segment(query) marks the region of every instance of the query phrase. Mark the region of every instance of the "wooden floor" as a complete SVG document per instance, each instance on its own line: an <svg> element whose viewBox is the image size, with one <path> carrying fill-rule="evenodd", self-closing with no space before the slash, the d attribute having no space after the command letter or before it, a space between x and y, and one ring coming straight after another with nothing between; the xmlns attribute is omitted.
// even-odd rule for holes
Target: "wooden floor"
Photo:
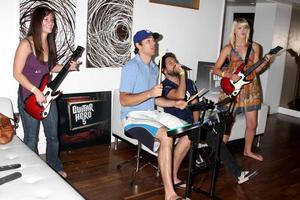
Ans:
<svg viewBox="0 0 300 200"><path fill-rule="evenodd" d="M261 141L261 147L259 151L265 158L264 162L255 161L242 156L243 145L243 141L237 141L231 142L227 145L243 169L258 169L260 173L256 178L241 185L237 184L232 176L227 173L222 165L221 166L216 189L216 195L222 199L229 200L239 199L237 200L273 200L278 199L283 200L300 199L300 119L295 118L279 114L275 114L268 117L267 125L265 133ZM153 169L149 166L143 169L137 177L137 185L130 187L131 174L134 167L134 163L129 163L119 170L115 167L121 162L135 155L137 149L125 143L121 143L118 150L110 149L109 145L101 145L62 152L61 156L65 169L68 174L68 182L72 185L88 200L98 200L103 199L107 200L130 199L157 200L164 199L164 193L160 178L156 177ZM195 185L203 189L208 188L210 177L210 172L204 172L196 177ZM187 166L185 162L180 173L180 177L184 179L187 172ZM209 199L198 193L192 192L192 199ZM184 195L184 190L177 190L179 194Z"/></svg>

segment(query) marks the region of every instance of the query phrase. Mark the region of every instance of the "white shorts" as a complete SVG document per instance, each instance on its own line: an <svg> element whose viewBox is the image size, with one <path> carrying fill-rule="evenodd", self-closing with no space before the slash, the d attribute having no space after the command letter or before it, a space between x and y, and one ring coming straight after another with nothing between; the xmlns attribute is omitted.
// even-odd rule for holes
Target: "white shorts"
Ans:
<svg viewBox="0 0 300 200"><path fill-rule="evenodd" d="M165 127L169 129L176 129L176 127L180 127L185 125L187 122L176 117L172 115L161 111L155 110L153 111L133 111L129 113L123 121L123 123L125 131L128 131L133 128L141 127L147 130L153 137L154 144L153 149L154 152L157 152L158 149L160 144L159 141L155 140L157 133L158 129L162 127Z"/></svg>

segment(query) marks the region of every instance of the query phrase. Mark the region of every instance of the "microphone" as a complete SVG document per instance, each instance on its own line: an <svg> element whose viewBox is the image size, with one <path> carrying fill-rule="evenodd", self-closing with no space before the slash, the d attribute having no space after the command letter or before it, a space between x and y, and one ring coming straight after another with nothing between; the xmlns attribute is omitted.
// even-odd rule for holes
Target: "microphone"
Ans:
<svg viewBox="0 0 300 200"><path fill-rule="evenodd" d="M188 71L192 69L184 65L181 65L182 69L187 70Z"/></svg>

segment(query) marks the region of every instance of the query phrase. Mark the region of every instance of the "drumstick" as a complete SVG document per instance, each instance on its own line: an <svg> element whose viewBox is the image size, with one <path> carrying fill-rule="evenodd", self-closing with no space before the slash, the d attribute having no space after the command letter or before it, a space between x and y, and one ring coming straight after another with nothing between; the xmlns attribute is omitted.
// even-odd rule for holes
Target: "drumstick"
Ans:
<svg viewBox="0 0 300 200"><path fill-rule="evenodd" d="M188 103L194 99L201 93L206 89L204 88L196 94L191 97L186 103Z"/></svg>
<svg viewBox="0 0 300 200"><path fill-rule="evenodd" d="M162 58L161 56L159 63L159 71L158 84L161 84L162 72Z"/></svg>
<svg viewBox="0 0 300 200"><path fill-rule="evenodd" d="M158 49L158 56L160 56L159 65L159 71L158 84L161 84L162 80L162 59L163 55L162 54L162 50L163 48L162 47ZM168 50L167 48L165 52L168 52Z"/></svg>

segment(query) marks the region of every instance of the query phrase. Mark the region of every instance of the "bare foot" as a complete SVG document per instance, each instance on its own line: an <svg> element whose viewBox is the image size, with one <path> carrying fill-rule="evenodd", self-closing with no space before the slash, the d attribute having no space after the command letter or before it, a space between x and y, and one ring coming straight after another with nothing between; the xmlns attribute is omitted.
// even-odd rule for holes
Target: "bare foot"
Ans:
<svg viewBox="0 0 300 200"><path fill-rule="evenodd" d="M244 156L246 156L254 159L259 161L263 161L263 157L259 154L258 154L251 152L248 153L244 152Z"/></svg>
<svg viewBox="0 0 300 200"><path fill-rule="evenodd" d="M177 178L175 178L173 179L174 185L175 185L179 183L183 183L181 182L183 181Z"/></svg>
<svg viewBox="0 0 300 200"><path fill-rule="evenodd" d="M58 172L63 178L67 178L67 173L64 171L60 171Z"/></svg>
<svg viewBox="0 0 300 200"><path fill-rule="evenodd" d="M165 197L165 200L176 200L176 198L180 196L177 195L171 195L173 196Z"/></svg>
<svg viewBox="0 0 300 200"><path fill-rule="evenodd" d="M190 199L186 197L187 198L183 197L182 197L175 195L176 196L172 196L166 199L169 200L190 200Z"/></svg>

